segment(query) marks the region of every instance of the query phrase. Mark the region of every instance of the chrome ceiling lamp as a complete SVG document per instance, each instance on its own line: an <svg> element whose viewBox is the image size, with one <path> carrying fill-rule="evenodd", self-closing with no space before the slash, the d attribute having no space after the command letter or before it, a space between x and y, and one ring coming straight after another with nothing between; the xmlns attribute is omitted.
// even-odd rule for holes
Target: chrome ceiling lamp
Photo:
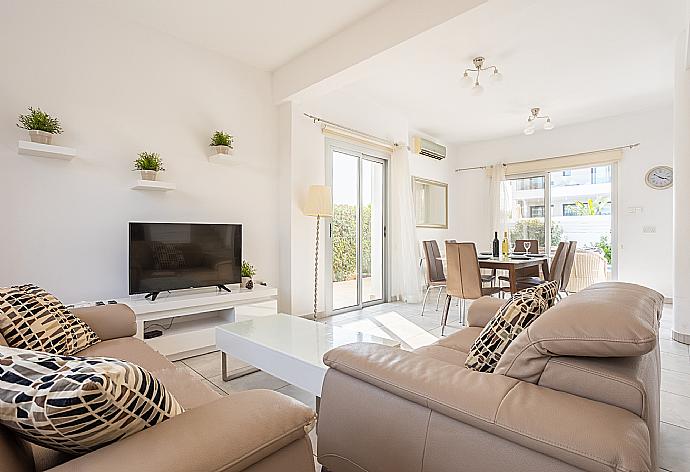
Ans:
<svg viewBox="0 0 690 472"><path fill-rule="evenodd" d="M531 109L531 113L527 121L528 123L523 132L526 135L531 135L535 133L535 121L542 119L547 120L544 122L543 129L546 130L551 130L555 127L551 121L550 115L539 116L540 110L539 106Z"/></svg>
<svg viewBox="0 0 690 472"><path fill-rule="evenodd" d="M474 68L465 69L461 83L465 87L472 86L472 95L481 95L484 89L479 80L482 71L493 70L489 78L494 81L498 81L502 80L502 76L497 67L492 65L490 66L484 67L485 57L479 56L473 59Z"/></svg>

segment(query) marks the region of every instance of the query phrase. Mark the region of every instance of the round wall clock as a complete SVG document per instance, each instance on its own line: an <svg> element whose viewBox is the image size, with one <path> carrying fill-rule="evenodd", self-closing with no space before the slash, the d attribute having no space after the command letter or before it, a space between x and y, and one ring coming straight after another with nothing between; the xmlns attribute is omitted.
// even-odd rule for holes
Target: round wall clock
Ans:
<svg viewBox="0 0 690 472"><path fill-rule="evenodd" d="M649 187L659 190L670 188L673 183L673 169L669 166L662 165L660 166L656 166L650 169L646 174L645 181Z"/></svg>

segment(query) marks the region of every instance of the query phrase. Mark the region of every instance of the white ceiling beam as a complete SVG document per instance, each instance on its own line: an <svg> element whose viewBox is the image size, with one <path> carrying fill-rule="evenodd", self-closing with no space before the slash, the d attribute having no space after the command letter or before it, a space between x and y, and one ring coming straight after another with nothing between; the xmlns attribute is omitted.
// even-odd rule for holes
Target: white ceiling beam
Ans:
<svg viewBox="0 0 690 472"><path fill-rule="evenodd" d="M273 72L273 98L276 103L297 98L308 89L318 84L323 88L326 80L376 55L421 33L441 24L486 2L488 0L394 0L337 33L321 43L298 56ZM338 80L334 80L331 86L337 86Z"/></svg>

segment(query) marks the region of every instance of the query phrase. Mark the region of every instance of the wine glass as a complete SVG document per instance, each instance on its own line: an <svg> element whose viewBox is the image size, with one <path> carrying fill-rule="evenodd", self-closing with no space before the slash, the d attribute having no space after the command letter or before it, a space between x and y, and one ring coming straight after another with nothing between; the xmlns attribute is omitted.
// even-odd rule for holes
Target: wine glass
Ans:
<svg viewBox="0 0 690 472"><path fill-rule="evenodd" d="M529 241L524 241L525 254L530 253L531 242Z"/></svg>

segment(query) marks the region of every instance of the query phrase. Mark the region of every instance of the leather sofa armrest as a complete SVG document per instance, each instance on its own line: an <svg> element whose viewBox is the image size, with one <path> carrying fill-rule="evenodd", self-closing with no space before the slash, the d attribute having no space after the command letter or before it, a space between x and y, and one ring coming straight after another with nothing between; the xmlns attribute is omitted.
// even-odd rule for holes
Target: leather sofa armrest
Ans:
<svg viewBox="0 0 690 472"><path fill-rule="evenodd" d="M468 325L471 327L484 327L498 311L507 301L502 299L488 296L484 296L472 302L469 307L467 314Z"/></svg>
<svg viewBox="0 0 690 472"><path fill-rule="evenodd" d="M323 361L334 370L426 407L446 416L586 470L603 471L647 472L651 470L650 436L646 424L640 417L620 408L524 382L501 375L475 372L462 366L382 345L359 343L341 347L328 352ZM338 400L327 397L330 371L326 376L322 408Z"/></svg>
<svg viewBox="0 0 690 472"><path fill-rule="evenodd" d="M53 472L81 472L164 471L169 472L208 471L239 472L297 440L304 438L312 428L315 421L315 413L308 407L291 398L273 391L263 389L237 393L183 413L155 426L49 470ZM313 464L312 451L305 448L304 453L311 460L294 462Z"/></svg>
<svg viewBox="0 0 690 472"><path fill-rule="evenodd" d="M123 304L113 304L111 305L105 305L71 309L72 313L90 326L94 330L101 340L121 338L134 336L136 332L135 314L129 307Z"/></svg>

